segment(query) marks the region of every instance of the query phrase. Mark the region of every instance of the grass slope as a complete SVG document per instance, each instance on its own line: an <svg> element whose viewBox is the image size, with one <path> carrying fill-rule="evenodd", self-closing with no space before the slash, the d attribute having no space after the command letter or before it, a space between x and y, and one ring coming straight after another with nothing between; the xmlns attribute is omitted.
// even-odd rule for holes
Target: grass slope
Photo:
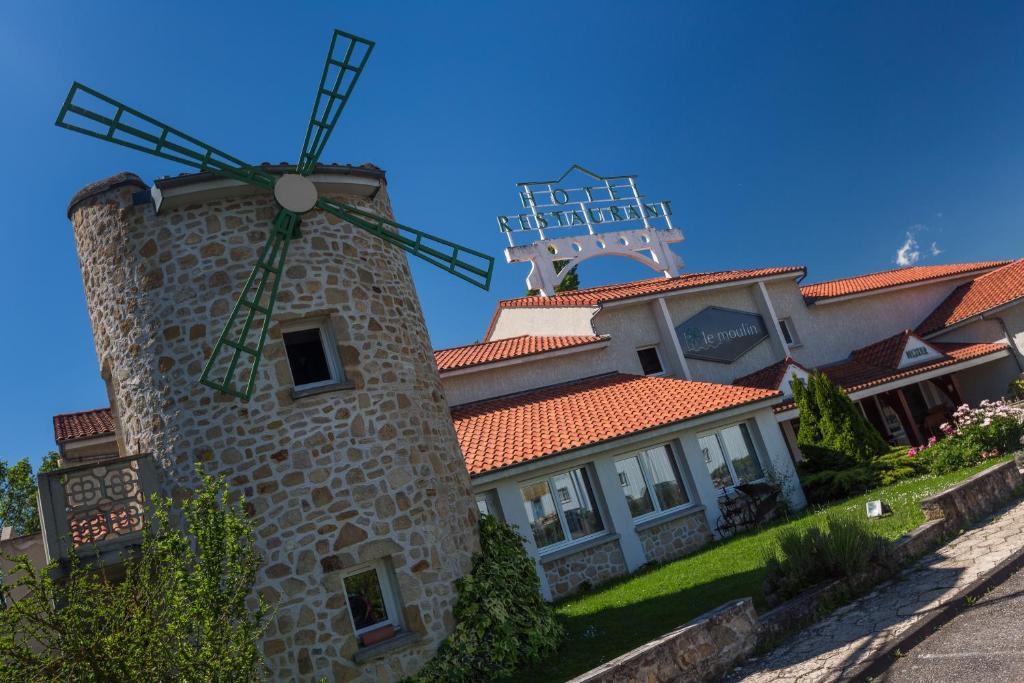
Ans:
<svg viewBox="0 0 1024 683"><path fill-rule="evenodd" d="M863 515L866 501L882 499L892 507L893 514L873 521L872 525L884 538L895 539L924 522L918 502L990 466L1008 459L1003 457L950 474L916 478L873 490L863 495L816 509L795 519L711 545L699 552L668 564L612 582L588 594L566 600L555 607L569 634L559 651L542 663L518 673L512 681L557 682L565 681L647 642L732 599L750 596L759 610L765 609L761 588L764 577L763 549L773 542L780 529L788 527L804 527L820 523L823 516L829 510L851 511Z"/></svg>

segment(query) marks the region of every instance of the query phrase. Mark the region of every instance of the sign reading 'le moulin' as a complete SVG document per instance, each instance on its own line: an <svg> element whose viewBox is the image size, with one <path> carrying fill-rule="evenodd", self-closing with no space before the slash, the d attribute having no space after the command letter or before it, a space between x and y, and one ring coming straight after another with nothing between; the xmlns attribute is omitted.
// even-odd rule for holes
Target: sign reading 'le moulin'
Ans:
<svg viewBox="0 0 1024 683"><path fill-rule="evenodd" d="M763 318L758 314L713 306L704 309L676 327L676 332L685 356L692 358L722 363L730 363L734 362L769 336Z"/></svg>

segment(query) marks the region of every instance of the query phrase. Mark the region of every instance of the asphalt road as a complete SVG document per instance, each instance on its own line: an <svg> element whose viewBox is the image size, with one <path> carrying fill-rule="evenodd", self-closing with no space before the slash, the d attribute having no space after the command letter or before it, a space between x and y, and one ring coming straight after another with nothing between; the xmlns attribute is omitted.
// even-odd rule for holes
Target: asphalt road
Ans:
<svg viewBox="0 0 1024 683"><path fill-rule="evenodd" d="M879 680L889 683L939 683L965 681L976 683L1024 681L1024 569L1020 569L897 660Z"/></svg>

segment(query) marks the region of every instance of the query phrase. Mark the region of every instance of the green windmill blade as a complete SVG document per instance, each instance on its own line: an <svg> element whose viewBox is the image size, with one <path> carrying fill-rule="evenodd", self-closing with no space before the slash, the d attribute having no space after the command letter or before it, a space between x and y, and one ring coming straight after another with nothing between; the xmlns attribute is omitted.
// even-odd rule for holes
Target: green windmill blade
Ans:
<svg viewBox="0 0 1024 683"><path fill-rule="evenodd" d="M335 29L316 94L299 161L297 165L297 172L303 175L312 173L337 122L366 64L374 46L375 42Z"/></svg>
<svg viewBox="0 0 1024 683"><path fill-rule="evenodd" d="M57 126L183 164L190 167L261 187L273 188L275 177L136 110L93 89L75 82L70 89L56 121Z"/></svg>
<svg viewBox="0 0 1024 683"><path fill-rule="evenodd" d="M281 209L275 218L271 233L264 245L204 368L200 382L221 392L247 400L252 396L255 380L283 273L284 265L290 243L297 233L300 217L287 209Z"/></svg>
<svg viewBox="0 0 1024 683"><path fill-rule="evenodd" d="M361 209L321 197L316 204L319 208L347 221L423 260L485 290L489 289L494 266L494 258L484 253L379 216Z"/></svg>

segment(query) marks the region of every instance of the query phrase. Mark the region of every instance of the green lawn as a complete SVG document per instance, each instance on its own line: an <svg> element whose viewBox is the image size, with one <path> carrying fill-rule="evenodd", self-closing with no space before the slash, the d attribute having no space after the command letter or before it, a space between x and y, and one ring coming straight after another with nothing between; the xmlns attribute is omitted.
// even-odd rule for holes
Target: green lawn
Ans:
<svg viewBox="0 0 1024 683"><path fill-rule="evenodd" d="M895 539L925 521L918 502L989 466L1009 459L1005 457L950 474L917 478L874 490L864 495L817 509L791 521L782 522L756 533L749 533L711 545L699 552L669 564L610 583L588 594L559 603L555 607L567 630L567 637L559 651L542 663L518 674L513 681L565 681L663 634L730 599L751 596L759 610L764 609L761 587L764 576L763 549L783 527L803 527L818 523L826 510L848 510L864 514L864 503L869 500L882 499L892 507L892 515L871 522L885 538Z"/></svg>

